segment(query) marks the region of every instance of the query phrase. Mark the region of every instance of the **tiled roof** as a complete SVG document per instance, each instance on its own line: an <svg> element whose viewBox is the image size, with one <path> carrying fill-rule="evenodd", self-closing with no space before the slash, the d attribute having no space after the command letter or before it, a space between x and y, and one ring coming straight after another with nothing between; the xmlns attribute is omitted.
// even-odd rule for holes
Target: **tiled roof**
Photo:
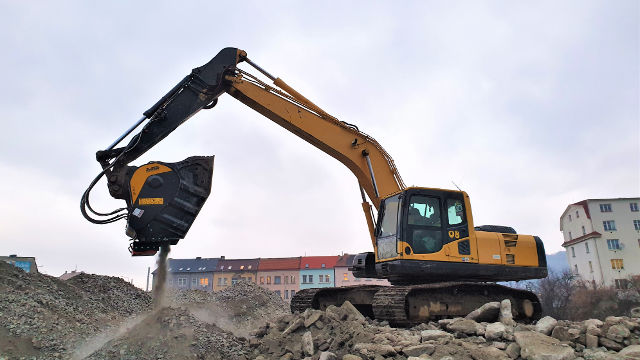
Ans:
<svg viewBox="0 0 640 360"><path fill-rule="evenodd" d="M296 270L300 268L300 263L301 257L296 257L294 258L261 258L258 266L258 270L287 270L296 269Z"/></svg>
<svg viewBox="0 0 640 360"><path fill-rule="evenodd" d="M601 233L595 231L588 234L582 236L563 243L562 246L564 247L572 245L580 242L587 239L601 236Z"/></svg>
<svg viewBox="0 0 640 360"><path fill-rule="evenodd" d="M300 263L300 269L314 269L331 268L335 267L335 265L339 257L340 256L312 256L308 257L302 257Z"/></svg>
<svg viewBox="0 0 640 360"><path fill-rule="evenodd" d="M352 265L355 255L345 254L340 256L339 256L337 261L335 265L335 267L348 267Z"/></svg>
<svg viewBox="0 0 640 360"><path fill-rule="evenodd" d="M173 259L169 258L168 261L168 268L169 272L174 273L184 273L207 272L212 272L216 269L219 259L217 258L203 258L181 259ZM157 269L153 271L153 275L157 273Z"/></svg>
<svg viewBox="0 0 640 360"><path fill-rule="evenodd" d="M259 259L226 259L224 260L220 260L217 266L217 272L224 271L258 271Z"/></svg>

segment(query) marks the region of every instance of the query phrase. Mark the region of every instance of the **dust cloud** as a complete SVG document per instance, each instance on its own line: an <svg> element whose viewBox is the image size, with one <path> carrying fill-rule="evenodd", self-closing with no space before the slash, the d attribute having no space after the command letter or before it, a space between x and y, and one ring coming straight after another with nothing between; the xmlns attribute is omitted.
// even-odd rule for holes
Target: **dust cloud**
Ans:
<svg viewBox="0 0 640 360"><path fill-rule="evenodd" d="M167 306L166 286L167 274L168 271L167 266L167 261L168 255L170 251L170 245L166 244L161 246L159 255L156 263L157 265L157 279L155 285L153 288L153 309L159 309Z"/></svg>

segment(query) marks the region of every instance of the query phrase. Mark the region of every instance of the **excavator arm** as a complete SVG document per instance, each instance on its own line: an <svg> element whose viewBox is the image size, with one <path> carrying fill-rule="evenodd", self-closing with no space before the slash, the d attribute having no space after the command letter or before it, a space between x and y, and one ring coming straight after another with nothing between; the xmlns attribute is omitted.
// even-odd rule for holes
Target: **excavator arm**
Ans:
<svg viewBox="0 0 640 360"><path fill-rule="evenodd" d="M363 200L362 204L372 241L375 242L373 210L366 199L365 193L377 210L383 198L403 190L405 186L391 157L376 140L362 132L354 125L341 121L330 115L278 78L274 77L247 58L246 52L235 48L225 48L206 64L195 69L149 109L139 121L105 150L97 152L96 157L103 169L83 195L81 209L84 216L93 223L107 223L123 218L128 219L127 234L134 240L131 249L133 255L152 255L163 244L174 244L185 235L210 193L214 157L192 157L178 163L152 162L140 167L129 165L176 129L181 124L201 110L212 108L223 93L227 93L254 110L343 163L357 178ZM89 191L104 174L107 178L111 197L127 201L127 207L105 214L94 211L89 204ZM272 81L272 86L236 66L244 61ZM144 127L123 147L114 147L146 121ZM96 215L108 218L97 219L89 215L87 210Z"/></svg>

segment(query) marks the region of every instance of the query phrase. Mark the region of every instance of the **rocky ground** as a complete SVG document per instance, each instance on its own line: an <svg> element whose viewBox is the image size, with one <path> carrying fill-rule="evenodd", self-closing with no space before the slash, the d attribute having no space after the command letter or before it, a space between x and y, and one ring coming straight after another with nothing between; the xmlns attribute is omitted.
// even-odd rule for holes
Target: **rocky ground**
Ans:
<svg viewBox="0 0 640 360"><path fill-rule="evenodd" d="M152 310L152 300L148 294L118 278L84 274L66 281L39 274L27 274L17 268L0 262L0 359L291 359L332 360L399 359L407 360L430 359L438 360L481 359L640 359L640 308L627 317L612 317L576 322L561 321L546 317L533 324L518 324L512 320L510 301L489 303L464 318L448 319L419 325L410 329L393 328L386 323L365 318L349 303L323 311L310 309L301 314L290 314L287 305L276 295L254 284L241 283L215 294L197 291L169 293L165 308Z"/></svg>

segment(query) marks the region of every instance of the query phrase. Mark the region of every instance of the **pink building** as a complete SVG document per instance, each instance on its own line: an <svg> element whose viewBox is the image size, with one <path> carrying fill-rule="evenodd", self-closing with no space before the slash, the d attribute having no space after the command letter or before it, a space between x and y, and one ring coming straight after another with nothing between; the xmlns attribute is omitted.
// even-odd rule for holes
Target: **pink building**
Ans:
<svg viewBox="0 0 640 360"><path fill-rule="evenodd" d="M294 258L261 258L258 266L257 283L261 286L277 293L285 301L289 303L291 299L300 288L298 279L300 264L300 257Z"/></svg>
<svg viewBox="0 0 640 360"><path fill-rule="evenodd" d="M385 279L355 278L352 272L348 269L352 262L355 255L344 254L338 258L338 260L334 267L335 275L335 287L339 287L361 285L379 285L388 286L391 284Z"/></svg>

